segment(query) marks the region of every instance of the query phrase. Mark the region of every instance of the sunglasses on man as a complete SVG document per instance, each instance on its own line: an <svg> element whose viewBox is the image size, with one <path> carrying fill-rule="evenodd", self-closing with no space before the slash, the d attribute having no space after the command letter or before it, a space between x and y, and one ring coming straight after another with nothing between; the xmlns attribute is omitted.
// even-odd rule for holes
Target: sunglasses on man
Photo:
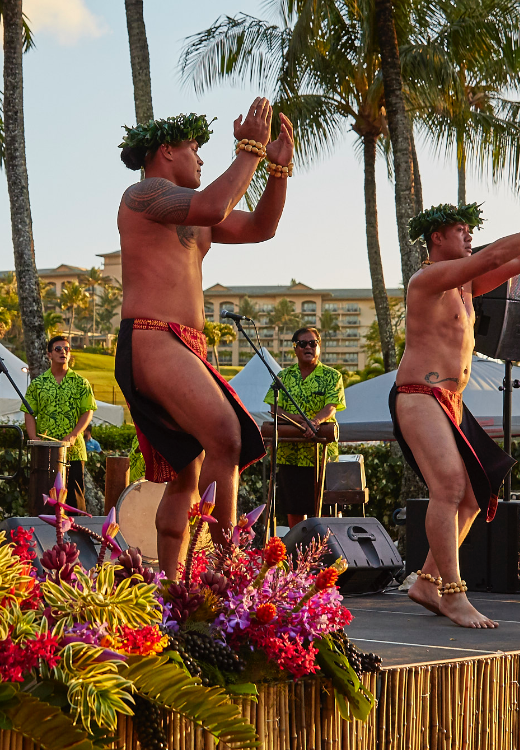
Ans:
<svg viewBox="0 0 520 750"><path fill-rule="evenodd" d="M316 340L297 340L295 343L295 347L299 347L303 349L307 347L308 346L312 348L312 349L316 349L319 345L319 342Z"/></svg>
<svg viewBox="0 0 520 750"><path fill-rule="evenodd" d="M59 352L63 351L67 353L68 352L70 352L70 347L68 346L55 345L53 349L54 351Z"/></svg>

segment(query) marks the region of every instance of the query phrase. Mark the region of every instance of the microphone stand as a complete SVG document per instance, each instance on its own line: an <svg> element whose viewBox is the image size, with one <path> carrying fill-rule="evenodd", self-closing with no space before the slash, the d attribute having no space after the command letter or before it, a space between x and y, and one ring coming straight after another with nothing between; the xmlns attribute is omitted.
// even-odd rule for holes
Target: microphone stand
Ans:
<svg viewBox="0 0 520 750"><path fill-rule="evenodd" d="M513 388L520 388L520 383L518 379L512 380L512 362L509 360L504 360L505 372L502 386L499 386L499 390L503 392L503 421L504 443L504 451L511 455L512 439L511 441L512 427L512 392ZM511 501L511 472L509 472L504 481L504 501Z"/></svg>
<svg viewBox="0 0 520 750"><path fill-rule="evenodd" d="M31 416L33 416L34 412L20 391L10 375L6 366L3 359L0 356L0 374L3 373L6 375L9 381L20 398L23 404L28 411Z"/></svg>
<svg viewBox="0 0 520 750"><path fill-rule="evenodd" d="M273 412L274 425L273 432L270 478L267 505L265 513L266 523L265 522L264 545L266 545L270 535L276 536L276 521L275 517L276 503L276 473L278 445L278 404L279 392L282 391L291 402L312 432L316 434L317 430L307 416L302 410L279 378L273 371L261 352L253 342L242 326L240 319L233 318L238 331L242 333L252 348L259 357L267 369L273 379L272 387L274 395Z"/></svg>

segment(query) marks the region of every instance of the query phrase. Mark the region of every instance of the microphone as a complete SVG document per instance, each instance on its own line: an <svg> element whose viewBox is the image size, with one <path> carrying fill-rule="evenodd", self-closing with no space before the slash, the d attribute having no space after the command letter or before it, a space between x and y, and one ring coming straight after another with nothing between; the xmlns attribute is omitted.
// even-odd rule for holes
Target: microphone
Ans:
<svg viewBox="0 0 520 750"><path fill-rule="evenodd" d="M253 322L252 319L246 316L233 313L224 309L221 311L220 316L223 320L227 318L237 322L244 320L251 322Z"/></svg>

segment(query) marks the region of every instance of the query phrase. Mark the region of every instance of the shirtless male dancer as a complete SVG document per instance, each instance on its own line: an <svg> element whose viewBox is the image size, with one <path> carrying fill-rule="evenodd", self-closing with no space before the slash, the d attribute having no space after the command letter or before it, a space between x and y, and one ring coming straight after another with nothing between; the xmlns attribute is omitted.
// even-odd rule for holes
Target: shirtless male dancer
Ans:
<svg viewBox="0 0 520 750"><path fill-rule="evenodd" d="M426 519L426 531L430 547L425 563L408 594L414 601L464 627L493 628L499 625L476 610L466 597L466 586L460 577L458 549L481 509L490 522L495 514L498 492L505 476L515 462L494 443L462 404L462 393L469 380L474 346L474 319L473 298L492 290L520 272L520 233L502 238L472 256L471 231L482 222L477 204L457 206L442 205L421 213L409 222L411 240L424 236L431 259L410 279L407 296L406 347L390 397L390 407L394 423L394 433L408 461L429 487L429 501Z"/></svg>
<svg viewBox="0 0 520 750"><path fill-rule="evenodd" d="M257 243L273 238L285 204L287 178L292 172L293 136L291 123L282 113L279 139L270 142L272 109L268 100L260 97L254 100L244 121L240 115L234 123L234 134L238 142L234 163L219 177L200 192L202 160L198 148L209 139L210 131L205 117L185 115L127 128L121 159L132 169L145 168L145 179L129 187L123 195L118 217L122 256L123 307L116 362L116 377L131 410L145 462L147 479L168 483L156 517L159 562L169 579L178 576L178 562L184 560L188 539L188 511L211 482L217 481L215 514L219 524L211 524L214 542L224 542L223 532L236 522L236 505L239 471L266 454L259 430L231 388L207 362L202 283L202 262L212 243ZM267 185L254 212L233 210L246 191L259 164L266 152L269 160Z"/></svg>

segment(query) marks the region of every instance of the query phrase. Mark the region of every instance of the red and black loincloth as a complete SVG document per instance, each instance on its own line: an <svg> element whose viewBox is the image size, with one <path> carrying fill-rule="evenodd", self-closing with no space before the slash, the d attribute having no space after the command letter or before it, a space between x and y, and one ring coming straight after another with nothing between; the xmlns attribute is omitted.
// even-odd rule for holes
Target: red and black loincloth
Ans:
<svg viewBox="0 0 520 750"><path fill-rule="evenodd" d="M394 435L402 450L406 460L423 482L425 481L413 455L413 451L403 438L396 415L396 401L398 393L428 394L435 398L448 417L459 452L464 463L477 501L488 522L494 519L498 500L498 493L505 478L516 461L499 447L487 434L463 403L461 394L442 388L416 384L398 386L394 384L389 397L389 405L394 428Z"/></svg>
<svg viewBox="0 0 520 750"><path fill-rule="evenodd" d="M155 320L135 318L121 320L118 338L115 368L116 379L127 402L134 422L139 443L146 465L145 479L158 483L174 480L179 472L194 460L204 450L199 441L187 432L181 431L163 407L141 395L134 385L132 373L132 333L134 329L168 331L192 351L206 367L234 409L241 427L241 450L239 467L241 471L265 455L264 444L258 427L226 380L206 361L207 351L206 338L201 331L176 323L167 323Z"/></svg>

